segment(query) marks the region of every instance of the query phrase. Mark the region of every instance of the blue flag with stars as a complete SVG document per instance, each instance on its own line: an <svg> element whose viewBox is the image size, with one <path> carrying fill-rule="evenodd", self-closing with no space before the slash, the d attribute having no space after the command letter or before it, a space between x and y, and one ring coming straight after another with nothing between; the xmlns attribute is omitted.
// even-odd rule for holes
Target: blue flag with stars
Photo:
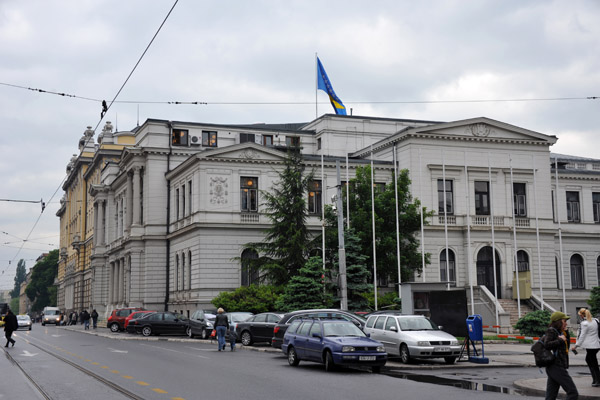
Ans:
<svg viewBox="0 0 600 400"><path fill-rule="evenodd" d="M341 115L347 115L346 108L340 99L338 98L333 89L331 83L321 62L317 56L317 71L318 89L325 91L328 95L331 103L334 109L336 114Z"/></svg>

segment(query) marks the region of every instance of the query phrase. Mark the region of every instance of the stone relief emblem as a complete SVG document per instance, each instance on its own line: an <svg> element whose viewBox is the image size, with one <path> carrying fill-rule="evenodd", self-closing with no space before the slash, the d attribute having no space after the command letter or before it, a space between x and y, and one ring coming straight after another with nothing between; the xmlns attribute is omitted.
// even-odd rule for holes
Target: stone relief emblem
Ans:
<svg viewBox="0 0 600 400"><path fill-rule="evenodd" d="M228 186L227 178L217 177L215 178L210 178L210 197L211 195L210 204L227 204Z"/></svg>
<svg viewBox="0 0 600 400"><path fill-rule="evenodd" d="M258 159L260 154L253 149L246 149L242 151L242 156L248 159Z"/></svg>
<svg viewBox="0 0 600 400"><path fill-rule="evenodd" d="M473 124L468 127L466 131L466 133L470 133L475 136L482 137L486 137L490 135L490 134L494 132L490 126L484 123L479 123L477 124Z"/></svg>

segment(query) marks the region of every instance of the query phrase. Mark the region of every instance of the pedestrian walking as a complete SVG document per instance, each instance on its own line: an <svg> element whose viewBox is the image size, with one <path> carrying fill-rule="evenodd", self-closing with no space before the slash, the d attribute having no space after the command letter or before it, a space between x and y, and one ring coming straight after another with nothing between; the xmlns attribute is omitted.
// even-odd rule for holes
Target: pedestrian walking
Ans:
<svg viewBox="0 0 600 400"><path fill-rule="evenodd" d="M235 326L233 325L232 324L229 328L228 334L228 338L230 345L230 347L231 351L235 351L237 338L237 335L235 331Z"/></svg>
<svg viewBox="0 0 600 400"><path fill-rule="evenodd" d="M564 313L558 311L551 314L551 324L546 332L544 344L547 349L555 352L555 359L553 363L546 367L546 373L548 377L546 389L546 400L556 400L560 386L567 394L567 400L578 400L578 391L571 377L568 372L569 364L569 351L570 335L567 328L567 321L570 317Z"/></svg>
<svg viewBox="0 0 600 400"><path fill-rule="evenodd" d="M83 310L80 315L81 319L82 322L84 326L84 330L89 330L90 326L90 314L86 311L88 310Z"/></svg>
<svg viewBox="0 0 600 400"><path fill-rule="evenodd" d="M96 310L94 308L91 314L92 323L93 329L97 329L97 325L98 317L99 316Z"/></svg>
<svg viewBox="0 0 600 400"><path fill-rule="evenodd" d="M597 354L600 349L600 339L598 335L599 325L598 320L594 320L589 310L582 307L578 312L581 321L576 344L572 348L575 354L577 348L580 347L586 350L586 356L585 360L591 373L593 381L592 384L593 387L600 387L600 370L597 358Z"/></svg>
<svg viewBox="0 0 600 400"><path fill-rule="evenodd" d="M14 348L15 340L11 338L13 332L18 329L18 322L16 317L14 313L9 309L8 310L4 318L4 326L5 336L7 340L5 347L8 347L10 342Z"/></svg>
<svg viewBox="0 0 600 400"><path fill-rule="evenodd" d="M229 329L229 324L227 316L224 313L224 309L220 307L217 311L217 317L216 315L214 326L217 334L218 344L218 351L225 350L226 343L225 339L225 335Z"/></svg>

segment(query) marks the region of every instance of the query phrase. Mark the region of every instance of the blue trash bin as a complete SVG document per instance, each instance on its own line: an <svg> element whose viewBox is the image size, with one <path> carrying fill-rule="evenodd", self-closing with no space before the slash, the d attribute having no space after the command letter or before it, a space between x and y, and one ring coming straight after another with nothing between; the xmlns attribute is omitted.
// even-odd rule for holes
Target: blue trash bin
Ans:
<svg viewBox="0 0 600 400"><path fill-rule="evenodd" d="M473 341L483 341L483 330L482 317L478 314L474 314L476 315L471 315L467 317L466 321L468 330L469 338Z"/></svg>

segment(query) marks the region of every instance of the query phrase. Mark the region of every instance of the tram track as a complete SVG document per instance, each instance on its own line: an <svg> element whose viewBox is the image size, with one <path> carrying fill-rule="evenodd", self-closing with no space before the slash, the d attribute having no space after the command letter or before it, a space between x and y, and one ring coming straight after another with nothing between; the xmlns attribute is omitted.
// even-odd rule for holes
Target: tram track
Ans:
<svg viewBox="0 0 600 400"><path fill-rule="evenodd" d="M63 357L35 343L28 339L24 339L28 344L45 353L80 371L87 376L92 378L110 388L129 399L138 400L144 400L145 398L134 393L99 375L78 364ZM43 398L49 400L57 400L48 394L23 367L15 358L11 356L9 352L5 351L6 356L12 364L17 366L38 391Z"/></svg>

